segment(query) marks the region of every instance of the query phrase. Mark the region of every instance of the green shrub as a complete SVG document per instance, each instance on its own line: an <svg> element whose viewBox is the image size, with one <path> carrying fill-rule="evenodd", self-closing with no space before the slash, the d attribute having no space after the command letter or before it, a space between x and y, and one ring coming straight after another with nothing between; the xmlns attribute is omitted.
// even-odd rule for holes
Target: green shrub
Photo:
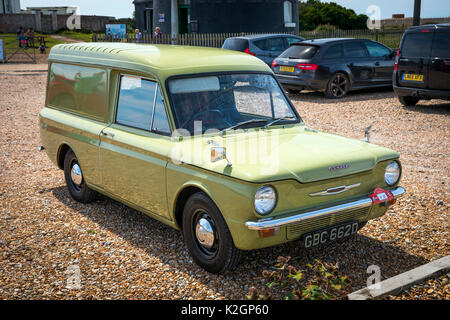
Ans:
<svg viewBox="0 0 450 320"><path fill-rule="evenodd" d="M288 300L316 300L345 299L347 295L346 288L350 285L346 277L339 274L337 265L322 262L317 260L312 264L307 264L305 270L299 270L289 264L291 257L278 257L274 270L264 270L262 274L266 282L265 288L261 290L252 287L247 297L250 300L271 300L275 299Z"/></svg>

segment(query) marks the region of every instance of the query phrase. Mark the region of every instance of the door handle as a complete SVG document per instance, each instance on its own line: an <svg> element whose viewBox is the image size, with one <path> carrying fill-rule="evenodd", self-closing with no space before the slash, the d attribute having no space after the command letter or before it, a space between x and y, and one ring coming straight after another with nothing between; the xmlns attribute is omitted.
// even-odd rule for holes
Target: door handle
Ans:
<svg viewBox="0 0 450 320"><path fill-rule="evenodd" d="M380 62L375 62L375 66L380 66Z"/></svg>
<svg viewBox="0 0 450 320"><path fill-rule="evenodd" d="M102 129L101 134L104 136L110 136L108 137L114 138L115 135L113 133L107 132L103 130Z"/></svg>

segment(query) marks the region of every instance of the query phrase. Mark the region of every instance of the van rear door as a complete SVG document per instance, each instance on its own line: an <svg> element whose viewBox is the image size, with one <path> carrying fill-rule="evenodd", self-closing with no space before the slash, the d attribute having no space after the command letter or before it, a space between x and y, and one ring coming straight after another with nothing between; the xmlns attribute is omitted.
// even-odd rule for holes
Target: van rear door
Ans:
<svg viewBox="0 0 450 320"><path fill-rule="evenodd" d="M429 89L446 90L450 90L450 28L438 28L435 32L432 49L431 56L431 62L429 70Z"/></svg>
<svg viewBox="0 0 450 320"><path fill-rule="evenodd" d="M398 83L402 86L421 88L428 88L429 74L428 69L430 62L431 49L434 32L434 28L426 28L419 30L405 33L401 46L398 67Z"/></svg>

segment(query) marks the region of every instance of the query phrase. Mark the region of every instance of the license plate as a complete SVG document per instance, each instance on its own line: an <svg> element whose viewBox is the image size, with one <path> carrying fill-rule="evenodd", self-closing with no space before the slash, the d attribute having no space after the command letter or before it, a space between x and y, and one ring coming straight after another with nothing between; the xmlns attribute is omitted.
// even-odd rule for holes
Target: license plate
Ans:
<svg viewBox="0 0 450 320"><path fill-rule="evenodd" d="M314 247L318 245L324 244L331 241L335 241L352 235L357 233L359 226L359 222L350 222L345 224L313 232L305 235L303 239L303 243L305 248L309 248Z"/></svg>
<svg viewBox="0 0 450 320"><path fill-rule="evenodd" d="M415 74L403 74L403 80L408 81L412 81L423 82L423 75Z"/></svg>
<svg viewBox="0 0 450 320"><path fill-rule="evenodd" d="M289 72L294 72L294 67L282 66L280 66L280 71Z"/></svg>
<svg viewBox="0 0 450 320"><path fill-rule="evenodd" d="M392 193L388 190L384 190L381 188L376 188L374 191L374 193L369 195L374 205L375 204L388 202L394 200L394 197Z"/></svg>

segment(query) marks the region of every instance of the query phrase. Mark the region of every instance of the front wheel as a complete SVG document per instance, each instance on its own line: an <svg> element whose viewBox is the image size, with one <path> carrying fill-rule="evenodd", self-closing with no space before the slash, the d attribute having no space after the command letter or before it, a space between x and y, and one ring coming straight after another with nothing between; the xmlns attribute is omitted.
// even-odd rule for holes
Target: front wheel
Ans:
<svg viewBox="0 0 450 320"><path fill-rule="evenodd" d="M242 251L236 248L226 223L220 212L211 199L202 191L191 196L186 203L183 213L183 233L186 245L194 261L205 270L211 273L217 274L234 268L239 263Z"/></svg>
<svg viewBox="0 0 450 320"><path fill-rule="evenodd" d="M327 98L334 99L338 99L343 97L346 96L350 88L350 82L348 78L345 74L341 73L336 73L334 74L333 74L328 83L325 91L325 95Z"/></svg>

